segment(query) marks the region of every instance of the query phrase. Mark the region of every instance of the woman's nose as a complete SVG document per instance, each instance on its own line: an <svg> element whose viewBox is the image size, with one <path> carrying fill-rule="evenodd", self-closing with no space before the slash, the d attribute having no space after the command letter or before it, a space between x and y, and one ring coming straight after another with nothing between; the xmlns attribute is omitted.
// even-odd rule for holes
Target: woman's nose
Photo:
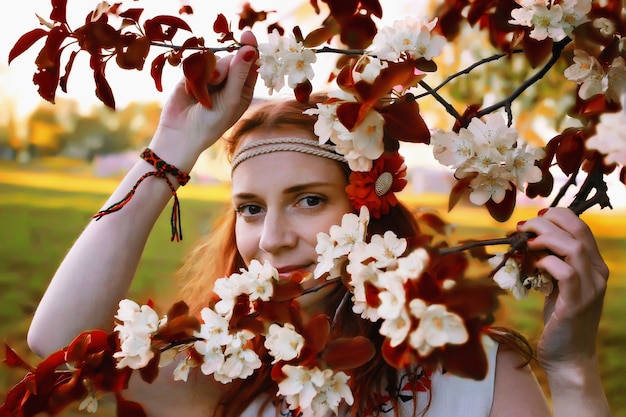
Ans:
<svg viewBox="0 0 626 417"><path fill-rule="evenodd" d="M297 234L293 224L288 215L278 210L273 211L269 210L265 215L262 233L259 243L260 249L267 253L276 254L284 250L295 247L297 243Z"/></svg>

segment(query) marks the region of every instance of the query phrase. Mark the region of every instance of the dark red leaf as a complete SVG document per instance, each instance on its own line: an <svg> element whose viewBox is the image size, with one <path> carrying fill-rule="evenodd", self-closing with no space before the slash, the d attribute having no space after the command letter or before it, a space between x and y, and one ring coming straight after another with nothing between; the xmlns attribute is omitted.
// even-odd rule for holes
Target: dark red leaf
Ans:
<svg viewBox="0 0 626 417"><path fill-rule="evenodd" d="M243 6L242 10L239 14L240 19L238 26L239 30L242 30L247 27L252 28L254 24L258 22L265 21L269 12L270 13L273 11L255 11L251 6L249 2L246 2Z"/></svg>
<svg viewBox="0 0 626 417"><path fill-rule="evenodd" d="M93 55L100 54L104 50L108 50L116 48L121 42L121 37L120 32L108 24L100 22L90 22L75 30L74 34L78 39L80 47Z"/></svg>
<svg viewBox="0 0 626 417"><path fill-rule="evenodd" d="M112 90L106 78L105 73L105 64L103 64L98 67L94 69L94 78L96 86L96 97L102 101L105 105L111 109L115 110L115 101Z"/></svg>
<svg viewBox="0 0 626 417"><path fill-rule="evenodd" d="M383 12L382 7L380 4L379 0L362 0L360 1L362 9L366 10L369 13L374 15L379 18L382 18Z"/></svg>
<svg viewBox="0 0 626 417"><path fill-rule="evenodd" d="M67 0L51 0L52 7L52 11L50 15L50 19L57 22L63 23L67 23L66 14L66 6Z"/></svg>
<svg viewBox="0 0 626 417"><path fill-rule="evenodd" d="M330 10L330 14L336 19L341 22L345 19L347 19L354 15L357 11L359 0L323 0L327 4Z"/></svg>
<svg viewBox="0 0 626 417"><path fill-rule="evenodd" d="M176 317L180 316L184 316L189 314L189 308L187 304L183 301L179 301L172 305L166 314L168 318L168 321Z"/></svg>
<svg viewBox="0 0 626 417"><path fill-rule="evenodd" d="M416 60L414 64L417 69L424 72L436 72L438 67L437 68L437 64L433 61L431 60L427 60L424 58L420 58Z"/></svg>
<svg viewBox="0 0 626 417"><path fill-rule="evenodd" d="M142 8L131 8L129 9L124 11L119 14L120 18L128 19L136 23L140 21L139 20L144 9Z"/></svg>
<svg viewBox="0 0 626 417"><path fill-rule="evenodd" d="M347 102L337 105L337 118L347 129L351 131L356 126L360 111L361 111L362 104L357 102Z"/></svg>
<svg viewBox="0 0 626 417"><path fill-rule="evenodd" d="M144 30L146 35L151 41L160 42L171 41L179 28L190 32L192 31L187 22L180 18L174 16L160 15L151 19L147 19L144 23Z"/></svg>
<svg viewBox="0 0 626 417"><path fill-rule="evenodd" d="M190 15L194 14L194 12L192 6L188 5L182 5L180 9L179 10L179 14L185 14Z"/></svg>
<svg viewBox="0 0 626 417"><path fill-rule="evenodd" d="M402 369L411 365L413 362L415 355L413 349L405 342L395 347L391 347L389 339L385 339L381 349L382 355L386 362L397 369Z"/></svg>
<svg viewBox="0 0 626 417"><path fill-rule="evenodd" d="M376 352L373 343L368 339L362 336L358 336L350 338L340 338L332 340L329 344L323 358L327 365L334 370L349 370L363 365L373 358Z"/></svg>
<svg viewBox="0 0 626 417"><path fill-rule="evenodd" d="M117 417L148 417L144 410L142 406L138 402L129 401L125 399L118 393L116 396L117 408L116 406Z"/></svg>
<svg viewBox="0 0 626 417"><path fill-rule="evenodd" d="M581 130L575 129L567 129L562 135L555 155L557 164L566 175L570 175L578 170L583 160L585 150L584 141Z"/></svg>
<svg viewBox="0 0 626 417"><path fill-rule="evenodd" d="M67 93L67 88L68 78L74 63L75 59L78 54L79 51L72 51L68 60L65 66L65 71L64 75L60 77L59 84L59 86L63 92Z"/></svg>
<svg viewBox="0 0 626 417"><path fill-rule="evenodd" d="M466 193L469 187L470 182L472 181L475 175L458 180L457 182L452 188L450 194L448 205L448 211L451 211Z"/></svg>
<svg viewBox="0 0 626 417"><path fill-rule="evenodd" d="M168 319L166 324L163 328L159 330L159 336L167 340L171 340L178 335L181 335L181 337L194 331L200 331L200 322L196 316L180 315Z"/></svg>
<svg viewBox="0 0 626 417"><path fill-rule="evenodd" d="M151 68L150 73L153 80L154 80L157 91L161 92L163 91L162 86L162 75L164 67L166 60L166 56L167 52L165 52L156 56L153 60L151 64Z"/></svg>
<svg viewBox="0 0 626 417"><path fill-rule="evenodd" d="M48 35L49 32L41 28L37 28L26 33L21 36L11 49L9 53L8 60L9 65L16 57L20 55L32 46L36 42L43 37Z"/></svg>
<svg viewBox="0 0 626 417"><path fill-rule="evenodd" d="M390 105L384 108L381 112L385 120L384 130L388 135L396 140L405 142L430 144L430 131L420 113L418 103L410 96L406 96L395 101Z"/></svg>
<svg viewBox="0 0 626 417"><path fill-rule="evenodd" d="M88 332L84 332L77 336L68 347L66 351L66 356L65 361L72 363L77 363L83 361L87 352L88 347L91 342L91 336Z"/></svg>
<svg viewBox="0 0 626 417"><path fill-rule="evenodd" d="M216 19L213 24L213 31L219 34L224 34L229 33L231 32L230 27L230 26L227 19L224 14L220 13L216 18Z"/></svg>
<svg viewBox="0 0 626 417"><path fill-rule="evenodd" d="M349 49L365 49L370 46L377 32L377 27L369 15L356 14L342 23L340 33L340 39Z"/></svg>
<svg viewBox="0 0 626 417"><path fill-rule="evenodd" d="M312 91L312 83L308 80L303 81L305 82L300 83L294 87L294 94L297 101L303 103L308 103L310 95Z"/></svg>
<svg viewBox="0 0 626 417"><path fill-rule="evenodd" d="M119 67L123 69L133 69L142 70L151 46L150 41L147 37L143 36L131 38L128 44L123 47L118 47L116 58L116 61Z"/></svg>
<svg viewBox="0 0 626 417"><path fill-rule="evenodd" d="M335 25L327 24L323 26L313 30L306 36L303 42L303 46L307 48L313 48L318 46L330 40L331 38L339 33L339 27Z"/></svg>
<svg viewBox="0 0 626 417"><path fill-rule="evenodd" d="M523 39L522 43L525 55L532 67L535 68L542 64L550 55L552 51L553 42L550 38L540 41L530 38L527 33Z"/></svg>
<svg viewBox="0 0 626 417"><path fill-rule="evenodd" d="M319 314L315 316L306 324L302 334L308 344L314 347L316 351L321 352L327 344L330 331L330 324L328 318L325 314Z"/></svg>
<svg viewBox="0 0 626 417"><path fill-rule="evenodd" d="M511 184L512 189L506 190L504 199L500 203L496 203L491 199L486 202L485 205L492 217L496 220L500 222L504 222L508 220L511 216L515 208L516 204L516 198L517 188Z"/></svg>
<svg viewBox="0 0 626 417"><path fill-rule="evenodd" d="M44 45L40 51L35 61L36 64L39 69L56 67L55 69L57 73L59 72L60 58L63 43L69 34L65 28L61 26L56 26L48 32L48 37L47 37Z"/></svg>
<svg viewBox="0 0 626 417"><path fill-rule="evenodd" d="M434 213L427 212L425 213L421 213L418 218L420 222L423 222L438 233L444 235L447 233L448 223L443 220L440 216Z"/></svg>
<svg viewBox="0 0 626 417"><path fill-rule="evenodd" d="M548 197L551 193L553 189L554 185L554 178L552 174L549 170L542 170L542 179L538 182L529 184L526 188L525 193L529 198L534 198L538 196L544 197Z"/></svg>
<svg viewBox="0 0 626 417"><path fill-rule="evenodd" d="M444 347L443 351L442 366L449 372L456 375L477 380L482 380L486 375L488 368L488 363L481 338L481 331L480 333L481 323L477 319L466 323L470 338L464 345L457 345L449 344Z"/></svg>
<svg viewBox="0 0 626 417"><path fill-rule="evenodd" d="M148 363L145 367L140 369L140 374L143 381L147 383L151 383L157 378L159 371L159 364L161 352L157 350L158 351L154 351L154 355L152 359Z"/></svg>
<svg viewBox="0 0 626 417"><path fill-rule="evenodd" d="M206 108L212 108L212 102L208 88L208 84L213 74L216 63L216 58L213 52L209 50L205 50L195 53L184 59L182 63L188 91Z"/></svg>
<svg viewBox="0 0 626 417"><path fill-rule="evenodd" d="M388 67L384 68L374 82L370 97L363 97L366 102L376 102L381 98L387 96L394 87L401 86L412 86L425 76L423 75L419 75L415 73L415 69L412 63L408 61L405 62L389 63Z"/></svg>
<svg viewBox="0 0 626 417"><path fill-rule="evenodd" d="M30 371L34 369L22 359L9 345L5 343L5 357L4 361L8 366L13 367L19 367Z"/></svg>

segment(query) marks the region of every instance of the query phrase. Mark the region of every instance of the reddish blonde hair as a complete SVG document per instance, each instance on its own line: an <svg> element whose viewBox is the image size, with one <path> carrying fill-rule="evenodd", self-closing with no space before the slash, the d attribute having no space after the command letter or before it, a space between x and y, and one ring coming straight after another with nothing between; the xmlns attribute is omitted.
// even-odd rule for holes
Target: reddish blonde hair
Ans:
<svg viewBox="0 0 626 417"><path fill-rule="evenodd" d="M228 276L246 266L238 252L235 235L235 211L231 207L217 223L213 233L201 240L188 255L178 275L184 282L181 297L189 304L192 311L197 314L211 300L213 284L217 278ZM314 107L316 103L323 101L327 97L313 94L309 103L305 104L292 100L266 102L254 107L235 125L226 141L226 150L230 160L241 141L249 132L262 130L269 131L285 128L296 128L312 133L316 117L303 114L304 110ZM353 372L350 383L354 398L354 405L349 412L351 416L362 415L372 400L373 393L387 391L394 403L398 400L397 392L388 392L394 386L385 381L398 381L398 370L389 366L379 351L374 359ZM238 416L261 394L273 393L269 366L264 364L251 378L229 384L221 399L216 415L231 417ZM362 319L353 313L350 298L343 302L347 289L341 285L330 298L326 307L326 314L337 319L335 329L344 336L365 335L378 347L382 346L383 338L378 330L380 325ZM420 233L415 215L405 206L399 203L389 213L377 219L372 218L368 227L368 234L381 234L388 230L395 232L399 237L411 238ZM338 162L344 170L347 178L351 172L346 164ZM270 397L266 405L272 406ZM258 343L258 348L263 349L262 343ZM414 415L418 408L415 402ZM399 407L394 407L396 414Z"/></svg>

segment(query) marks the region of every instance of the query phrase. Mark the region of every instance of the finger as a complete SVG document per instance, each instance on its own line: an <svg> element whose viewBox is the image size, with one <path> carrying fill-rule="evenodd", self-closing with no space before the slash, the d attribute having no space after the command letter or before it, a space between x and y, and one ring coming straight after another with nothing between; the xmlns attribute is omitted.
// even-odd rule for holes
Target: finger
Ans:
<svg viewBox="0 0 626 417"><path fill-rule="evenodd" d="M231 62L234 57L233 55L228 55L217 60L213 76L209 84L209 90L218 90L217 86L221 86L223 82L224 82L228 75L229 69Z"/></svg>
<svg viewBox="0 0 626 417"><path fill-rule="evenodd" d="M518 230L522 232L534 232L538 237L529 241L529 248L533 250L546 249L560 256L573 260L588 261L599 274L606 280L608 276L608 269L602 258L596 241L589 227L577 216L571 210L563 208L552 208L540 216L518 225Z"/></svg>

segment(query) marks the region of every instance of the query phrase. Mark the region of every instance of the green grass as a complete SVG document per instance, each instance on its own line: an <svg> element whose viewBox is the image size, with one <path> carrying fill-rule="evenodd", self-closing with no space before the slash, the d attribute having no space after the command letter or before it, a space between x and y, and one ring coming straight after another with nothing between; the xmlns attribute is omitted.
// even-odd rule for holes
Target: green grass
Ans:
<svg viewBox="0 0 626 417"><path fill-rule="evenodd" d="M3 236L0 240L0 338L33 363L37 360L28 350L25 342L27 329L33 312L57 266L92 214L100 208L106 197L100 192L72 192L43 188L14 186L0 183L0 230ZM129 297L142 302L150 298L165 309L177 290L173 274L180 265L183 256L196 239L207 232L216 213L221 213L221 204L193 199L181 199L183 227L185 239L181 243L169 242L169 207L159 220L149 242ZM601 368L606 391L615 417L626 417L626 379L621 376L626 373L626 356L622 353L626 342L626 328L623 324L626 316L626 264L620 260L626 250L626 238L600 238L599 243L612 272L599 338ZM511 296L503 298L505 315L502 322L519 330L533 340L541 330L541 298L532 294L526 301L516 301ZM22 372L0 366L0 403L11 385L19 381ZM482 228L478 230L460 227L457 233L459 238L488 234L499 234L498 230ZM86 415L73 410L63 411L62 416ZM101 411L97 415L112 415L110 406ZM68 294L67 297L80 297L80 294Z"/></svg>

